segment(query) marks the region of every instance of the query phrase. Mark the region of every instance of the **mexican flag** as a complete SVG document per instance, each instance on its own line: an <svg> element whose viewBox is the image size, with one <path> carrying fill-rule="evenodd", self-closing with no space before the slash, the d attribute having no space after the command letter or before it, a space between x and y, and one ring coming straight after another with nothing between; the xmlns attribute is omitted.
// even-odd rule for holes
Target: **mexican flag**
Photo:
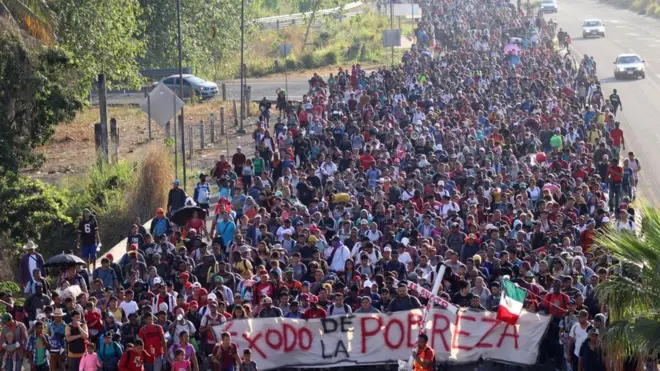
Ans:
<svg viewBox="0 0 660 371"><path fill-rule="evenodd" d="M527 291L517 286L509 280L504 279L503 282L503 290L498 308L497 317L500 320L512 325L516 324L523 308L523 304L527 294Z"/></svg>

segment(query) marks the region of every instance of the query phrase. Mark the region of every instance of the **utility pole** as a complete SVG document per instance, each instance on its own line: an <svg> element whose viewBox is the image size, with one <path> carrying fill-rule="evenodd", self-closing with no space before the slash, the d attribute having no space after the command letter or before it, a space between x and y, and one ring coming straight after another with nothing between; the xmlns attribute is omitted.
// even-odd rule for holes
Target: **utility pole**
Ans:
<svg viewBox="0 0 660 371"><path fill-rule="evenodd" d="M394 30L394 21L393 4L393 0L390 0L390 29ZM392 66L394 69L394 46L392 46L391 49L391 58Z"/></svg>
<svg viewBox="0 0 660 371"><path fill-rule="evenodd" d="M182 55L182 44L181 23L180 0L176 0L177 18L178 46L179 79L179 85L181 97L182 101L184 99L183 78ZM181 138L183 178L183 189L186 190L186 169L185 146L185 130L183 130L184 118L184 104L181 108L180 114L181 126ZM175 128L177 124L175 117Z"/></svg>
<svg viewBox="0 0 660 371"><path fill-rule="evenodd" d="M241 26L240 59L240 93L241 97L240 110L240 126L236 134L245 135L246 133L244 126L244 119L243 114L245 106L245 92L246 74L244 62L244 20L245 16L244 12L245 4L245 0L241 0Z"/></svg>

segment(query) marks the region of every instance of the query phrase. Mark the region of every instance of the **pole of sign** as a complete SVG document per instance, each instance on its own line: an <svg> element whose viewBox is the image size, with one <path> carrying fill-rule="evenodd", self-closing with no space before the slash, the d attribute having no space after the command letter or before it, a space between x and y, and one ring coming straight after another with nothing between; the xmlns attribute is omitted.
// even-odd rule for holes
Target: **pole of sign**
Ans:
<svg viewBox="0 0 660 371"><path fill-rule="evenodd" d="M442 265L437 273L435 280L433 285L432 292L433 297L430 298L426 307L422 315L422 320L419 326L419 334L424 333L424 326L426 322L426 318L428 313L433 307L434 297L437 296L438 291L441 287L446 267L445 265ZM411 353L408 362L409 370L413 370L413 358ZM416 344L413 350L414 352L416 349Z"/></svg>
<svg viewBox="0 0 660 371"><path fill-rule="evenodd" d="M181 21L180 0L176 0L177 21L178 43L178 53L179 75L179 85L181 97L182 101L184 99L183 78L182 55L182 46L181 25ZM180 120L181 122L181 138L182 154L183 184L183 189L186 190L186 169L185 146L185 130L183 129L184 115L184 104L181 108ZM192 89L191 91L191 102L192 100Z"/></svg>
<svg viewBox="0 0 660 371"><path fill-rule="evenodd" d="M390 29L394 29L394 21L393 4L393 0L390 0ZM394 46L392 46L391 49L391 62L393 68L394 66Z"/></svg>

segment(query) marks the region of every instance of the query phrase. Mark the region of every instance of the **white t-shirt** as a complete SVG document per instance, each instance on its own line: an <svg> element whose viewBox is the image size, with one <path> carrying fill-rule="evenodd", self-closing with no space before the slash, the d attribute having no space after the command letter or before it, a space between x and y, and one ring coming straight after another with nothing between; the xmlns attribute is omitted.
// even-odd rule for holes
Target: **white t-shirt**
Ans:
<svg viewBox="0 0 660 371"><path fill-rule="evenodd" d="M580 349L583 343L588 337L587 329L589 326L583 329L578 321L571 329L569 335L570 337L575 339L575 346L574 355L579 358Z"/></svg>
<svg viewBox="0 0 660 371"><path fill-rule="evenodd" d="M127 318L130 314L137 312L138 310L138 306L136 302L132 301L128 302L122 301L119 305L119 306L124 312Z"/></svg>

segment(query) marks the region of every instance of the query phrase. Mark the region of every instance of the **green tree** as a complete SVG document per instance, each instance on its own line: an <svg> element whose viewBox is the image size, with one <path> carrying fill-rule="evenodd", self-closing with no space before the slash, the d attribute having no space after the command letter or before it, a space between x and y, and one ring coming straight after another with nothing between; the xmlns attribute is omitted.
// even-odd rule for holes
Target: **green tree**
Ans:
<svg viewBox="0 0 660 371"><path fill-rule="evenodd" d="M3 238L9 240L13 245L18 246L25 243L29 239L39 240L43 230L48 229L57 230L71 225L71 219L64 214L67 206L66 199L52 186L47 185L40 181L18 175L12 172L0 177L0 202L3 206L0 210L0 230L3 234Z"/></svg>
<svg viewBox="0 0 660 371"><path fill-rule="evenodd" d="M142 37L143 27L139 21L142 11L138 0L58 0L53 3L53 8L58 18L57 34L61 46L72 53L75 61L80 70L80 74L77 79L81 92L87 94L98 74L105 73L109 86L140 87L138 58L144 54L144 44Z"/></svg>
<svg viewBox="0 0 660 371"><path fill-rule="evenodd" d="M181 2L181 19L183 58L183 65L192 67L195 73L210 75L215 61L225 59L238 49L240 37L240 1L218 0L186 0ZM178 61L176 0L141 0L144 11L141 18L145 25L144 38L146 45L146 53L140 63L146 68L171 68L178 67ZM250 20L246 1L246 23Z"/></svg>
<svg viewBox="0 0 660 371"><path fill-rule="evenodd" d="M46 1L35 0L0 0L0 16L13 23L25 31L29 32L32 36L44 41L49 42L53 40L53 34L54 16Z"/></svg>
<svg viewBox="0 0 660 371"><path fill-rule="evenodd" d="M597 286L596 292L601 302L606 303L609 309L609 326L603 339L611 355L619 359L630 357L657 361L660 354L660 277L660 209L645 206L641 208L643 217L641 236L626 231L618 232L612 228L597 238L598 243L611 253L613 260L618 263L612 269L613 275L606 281Z"/></svg>
<svg viewBox="0 0 660 371"><path fill-rule="evenodd" d="M39 164L42 158L34 150L52 137L55 125L73 119L75 112L83 106L75 95L70 81L75 70L70 58L63 50L50 48L41 48L34 50L27 47L19 33L9 27L0 30L0 178L9 172L16 172L24 167Z"/></svg>

